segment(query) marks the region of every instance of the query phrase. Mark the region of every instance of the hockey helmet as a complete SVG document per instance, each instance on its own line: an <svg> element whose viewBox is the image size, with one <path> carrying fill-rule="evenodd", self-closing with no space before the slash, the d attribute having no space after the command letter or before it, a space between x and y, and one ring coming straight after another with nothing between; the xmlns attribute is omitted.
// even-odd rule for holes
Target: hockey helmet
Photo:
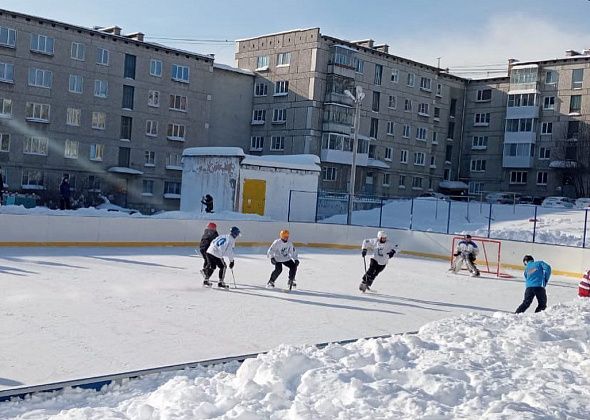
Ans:
<svg viewBox="0 0 590 420"><path fill-rule="evenodd" d="M388 236L386 232L384 231L378 231L377 236L377 238L381 241L382 241L386 240Z"/></svg>
<svg viewBox="0 0 590 420"><path fill-rule="evenodd" d="M209 224L208 222L207 229L211 230L215 230L217 229L217 225L215 223L211 222Z"/></svg>
<svg viewBox="0 0 590 420"><path fill-rule="evenodd" d="M289 239L289 234L290 234L288 230L281 230L279 234L280 239L285 240L285 241Z"/></svg>
<svg viewBox="0 0 590 420"><path fill-rule="evenodd" d="M465 234L464 237L464 239L469 240L473 239L472 238L472 236L468 234Z"/></svg>
<svg viewBox="0 0 590 420"><path fill-rule="evenodd" d="M529 255L525 255L523 258L523 264L525 265L529 263L530 262L534 261L534 260L533 256Z"/></svg>
<svg viewBox="0 0 590 420"><path fill-rule="evenodd" d="M230 235L235 238L236 238L241 235L240 234L241 232L239 228L235 226L233 226L230 231Z"/></svg>

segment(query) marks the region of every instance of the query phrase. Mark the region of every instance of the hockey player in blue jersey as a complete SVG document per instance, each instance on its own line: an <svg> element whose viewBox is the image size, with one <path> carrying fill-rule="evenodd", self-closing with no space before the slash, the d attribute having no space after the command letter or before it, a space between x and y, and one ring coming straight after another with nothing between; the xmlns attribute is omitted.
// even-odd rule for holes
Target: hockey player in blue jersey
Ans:
<svg viewBox="0 0 590 420"><path fill-rule="evenodd" d="M526 284L524 299L520 306L516 309L516 313L522 313L526 311L531 304L534 298L536 297L538 304L535 312L539 312L546 309L547 299L546 291L545 289L551 275L551 266L543 261L535 261L531 255L525 255L523 259L524 269L524 276Z"/></svg>

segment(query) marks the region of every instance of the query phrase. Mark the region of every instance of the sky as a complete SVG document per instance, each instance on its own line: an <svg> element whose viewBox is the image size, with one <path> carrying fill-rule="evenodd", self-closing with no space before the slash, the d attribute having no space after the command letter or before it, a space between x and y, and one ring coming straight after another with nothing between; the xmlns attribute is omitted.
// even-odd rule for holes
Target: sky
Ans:
<svg viewBox="0 0 590 420"><path fill-rule="evenodd" d="M179 38L195 40L232 40L299 28L320 27L323 34L350 40L373 38L376 42L390 44L390 53L436 66L439 56L443 68L449 67L457 73L468 69L475 76L493 76L505 66L509 57L524 60L545 59L563 56L565 50L590 48L590 28L587 24L590 13L590 0L366 0L362 2L350 0L261 0L251 1L227 0L180 0L172 1L134 0L92 0L0 0L0 8L36 15L86 27L119 25L127 33L139 31L145 33L147 40L205 54L214 53L217 62L233 65L234 46L232 42L188 42L161 38Z"/></svg>

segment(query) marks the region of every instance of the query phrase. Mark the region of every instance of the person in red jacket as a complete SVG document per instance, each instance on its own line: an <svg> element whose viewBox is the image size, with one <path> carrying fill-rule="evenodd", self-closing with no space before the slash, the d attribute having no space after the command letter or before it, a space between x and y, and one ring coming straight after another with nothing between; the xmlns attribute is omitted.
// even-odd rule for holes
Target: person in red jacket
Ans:
<svg viewBox="0 0 590 420"><path fill-rule="evenodd" d="M590 270L589 270L584 274L583 278L579 284L579 296L582 297L590 297Z"/></svg>

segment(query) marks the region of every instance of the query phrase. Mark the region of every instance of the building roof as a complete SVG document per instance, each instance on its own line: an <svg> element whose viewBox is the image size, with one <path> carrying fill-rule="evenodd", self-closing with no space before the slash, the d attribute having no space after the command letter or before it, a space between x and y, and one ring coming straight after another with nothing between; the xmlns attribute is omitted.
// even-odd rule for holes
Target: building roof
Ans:
<svg viewBox="0 0 590 420"><path fill-rule="evenodd" d="M242 148L236 147L195 147L189 148L183 150L182 156L228 156L241 157L241 158L246 156Z"/></svg>
<svg viewBox="0 0 590 420"><path fill-rule="evenodd" d="M285 34L295 32L301 32L311 30L318 30L319 32L320 28L318 27L310 27L308 28L304 28L287 30L278 32L255 36L246 38L236 39L235 42L240 42L247 41L260 38Z"/></svg>
<svg viewBox="0 0 590 420"><path fill-rule="evenodd" d="M256 73L250 70L238 68L235 68L228 65L218 63L214 63L214 69L222 70L232 72L248 75L253 76L255 76Z"/></svg>
<svg viewBox="0 0 590 420"><path fill-rule="evenodd" d="M214 58L212 55L202 54L169 47L160 44L142 41L137 40L124 35L117 35L99 30L75 25L41 17L25 14L4 9L0 9L0 15L6 14L15 18L17 17L25 19L35 20L35 21L65 28L78 30L85 33L98 35L135 44L136 45L144 45L170 52L178 53L207 61L213 62Z"/></svg>
<svg viewBox="0 0 590 420"><path fill-rule="evenodd" d="M243 165L260 166L287 169L303 170L319 172L321 171L320 164L320 160L318 156L309 154L302 154L300 155L271 155L257 156L247 155L241 163Z"/></svg>

